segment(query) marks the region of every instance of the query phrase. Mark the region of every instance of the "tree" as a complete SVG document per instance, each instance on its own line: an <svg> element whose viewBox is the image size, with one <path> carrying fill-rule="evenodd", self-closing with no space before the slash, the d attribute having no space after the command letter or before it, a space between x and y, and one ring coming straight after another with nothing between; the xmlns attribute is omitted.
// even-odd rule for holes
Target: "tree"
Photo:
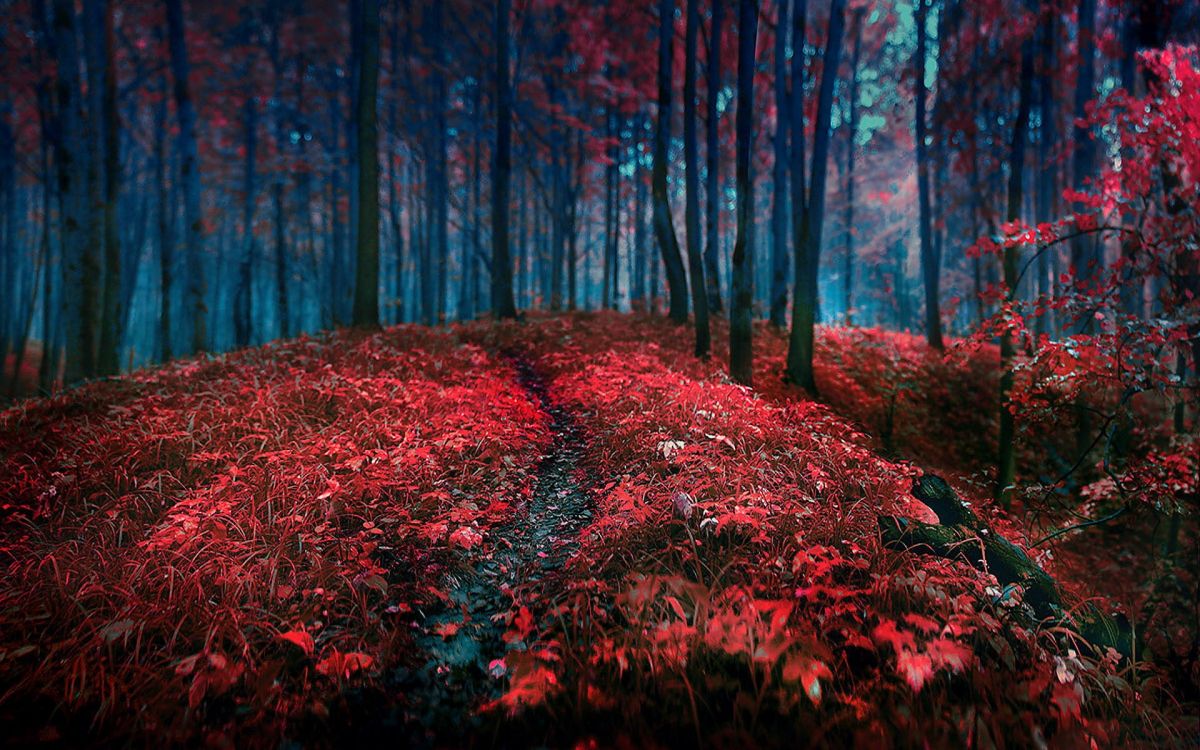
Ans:
<svg viewBox="0 0 1200 750"><path fill-rule="evenodd" d="M354 326L372 328L379 326L379 183L377 97L378 92L380 28L379 0L358 0L361 16L361 52L355 114L358 178L357 247L356 278L353 311Z"/></svg>
<svg viewBox="0 0 1200 750"><path fill-rule="evenodd" d="M754 89L758 11L757 0L739 0L736 142L737 230L732 262L732 286L730 324L730 376L735 381L748 386L752 383L753 226L754 192L752 168Z"/></svg>
<svg viewBox="0 0 1200 750"><path fill-rule="evenodd" d="M808 192L804 191L803 160L803 97L794 95L792 110L793 157L791 161L793 189L792 193L795 252L795 297L787 358L786 379L814 394L816 386L813 370L813 358L821 236L823 224L828 150L831 126L833 87L839 65L844 25L845 0L832 0L814 130L813 159ZM798 19L806 14L806 3L802 2L796 10L796 40L805 40L805 23ZM798 64L793 56L793 84L795 93L802 91L802 64Z"/></svg>
<svg viewBox="0 0 1200 750"><path fill-rule="evenodd" d="M925 325L927 342L933 348L940 351L944 348L942 337L940 310L940 258L932 240L929 175L927 139L926 106L927 29L928 0L917 0L915 13L917 41L914 63L915 99L915 152L918 189L920 252L925 294Z"/></svg>
<svg viewBox="0 0 1200 750"><path fill-rule="evenodd" d="M64 290L62 315L67 355L64 379L69 383L95 374L96 312L96 248L87 242L84 232L87 213L85 186L86 158L80 137L83 132L83 112L75 6L70 0L55 0L53 7L54 56L57 68L55 88L58 113L55 150L60 208L60 237L63 262L62 281Z"/></svg>
<svg viewBox="0 0 1200 750"><path fill-rule="evenodd" d="M854 38L848 96L848 105L849 109L847 143L847 162L845 182L845 198L846 202L844 218L846 242L843 271L843 294L845 302L845 324L849 326L853 325L853 294L855 266L854 262L855 252L854 242L855 174L859 117L858 102L858 89L863 20L866 10L860 7L855 10L853 18Z"/></svg>
<svg viewBox="0 0 1200 750"><path fill-rule="evenodd" d="M667 189L668 153L672 103L671 83L672 79L674 0L659 0L659 15L658 108L655 128L652 183L653 220L655 233L665 267L669 298L669 318L680 325L686 322L688 311L688 289L682 258L673 223Z"/></svg>
<svg viewBox="0 0 1200 750"><path fill-rule="evenodd" d="M720 252L720 204L719 185L720 161L718 100L722 82L721 53L723 10L724 0L713 0L712 7L707 73L706 130L706 172L707 232L705 251L705 261L707 293L710 312L720 313L723 309L720 293L720 282L718 269Z"/></svg>
<svg viewBox="0 0 1200 750"><path fill-rule="evenodd" d="M509 82L509 20L511 0L497 0L495 22L496 54L496 105L497 128L493 178L493 248L491 277L493 314L498 319L516 317L509 243L509 185L511 166L511 88Z"/></svg>
<svg viewBox="0 0 1200 750"><path fill-rule="evenodd" d="M1094 176L1095 148L1087 115L1087 104L1094 97L1095 82L1094 61L1095 39L1095 0L1078 0L1078 65L1074 103L1073 158L1072 164L1074 185L1077 190L1083 189L1085 182ZM1094 237L1085 235L1075 238L1071 243L1071 265L1078 281L1087 282L1093 275L1095 269L1091 268L1098 260L1095 252L1096 242ZM1080 321L1080 328L1086 327L1089 321L1085 318Z"/></svg>
<svg viewBox="0 0 1200 750"><path fill-rule="evenodd" d="M192 352L203 352L207 346L207 312L205 300L207 290L203 257L205 229L201 203L201 175L196 133L196 112L189 81L190 72L182 0L165 0L171 69L174 82L173 89L179 127L178 146L181 159L180 178L184 195L185 240L188 275L188 296L192 314L191 347Z"/></svg>
<svg viewBox="0 0 1200 750"><path fill-rule="evenodd" d="M772 178L772 211L771 218L772 242L770 304L769 318L771 325L782 330L786 325L787 301L787 275L789 262L787 238L787 191L789 107L787 87L787 62L786 58L789 0L777 0L778 13L775 36L774 53L776 127L774 137L774 158ZM802 50L793 54L803 55Z"/></svg>
<svg viewBox="0 0 1200 750"><path fill-rule="evenodd" d="M284 161L283 146L288 140L289 125L286 121L282 87L284 74L280 35L283 27L282 0L268 0L265 7L268 38L268 51L273 75L271 103L276 144L276 162L270 190L273 212L273 239L275 295L279 337L290 337L292 312L290 302L291 263L288 248L288 220L285 207L285 191L288 166ZM361 38L354 48L357 54L362 55L364 43ZM362 9L357 3L352 3L350 7Z"/></svg>
<svg viewBox="0 0 1200 750"><path fill-rule="evenodd" d="M114 0L103 0L103 76L102 111L104 146L104 197L103 212L104 234L104 277L103 300L98 359L99 375L113 375L119 371L118 349L123 328L124 310L122 305L121 272L121 249L117 208L121 188L120 137L120 122L117 111L117 78L115 60Z"/></svg>
<svg viewBox="0 0 1200 750"><path fill-rule="evenodd" d="M1016 350L1010 330L1005 326L1000 337L1001 372L1000 387L1000 415L997 469L996 496L1006 508L1011 504L1012 492L1016 477L1015 452L1015 416L1010 402L1014 381L1013 360ZM1014 122L1009 155L1009 175L1007 187L1007 220L1011 223L1019 222L1022 209L1024 166L1033 76L1032 40L1028 38L1021 44L1018 98L1018 108ZM1020 246L1015 243L1006 243L1003 253L1003 273L1007 306L1011 306L1016 298Z"/></svg>
<svg viewBox="0 0 1200 750"><path fill-rule="evenodd" d="M710 348L709 313L701 245L699 194L699 169L696 124L696 51L699 22L698 0L687 0L687 10L685 49L684 114L685 173L685 216L689 278L696 335L695 351L696 357L707 358Z"/></svg>

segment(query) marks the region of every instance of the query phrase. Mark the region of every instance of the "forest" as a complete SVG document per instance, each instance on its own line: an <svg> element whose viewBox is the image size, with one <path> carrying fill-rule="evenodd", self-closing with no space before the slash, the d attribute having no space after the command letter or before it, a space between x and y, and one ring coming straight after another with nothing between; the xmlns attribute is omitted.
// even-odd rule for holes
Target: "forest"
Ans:
<svg viewBox="0 0 1200 750"><path fill-rule="evenodd" d="M1200 741L1200 4L1194 0L283 0L0 0L0 723L8 747L569 747L1194 748Z"/></svg>

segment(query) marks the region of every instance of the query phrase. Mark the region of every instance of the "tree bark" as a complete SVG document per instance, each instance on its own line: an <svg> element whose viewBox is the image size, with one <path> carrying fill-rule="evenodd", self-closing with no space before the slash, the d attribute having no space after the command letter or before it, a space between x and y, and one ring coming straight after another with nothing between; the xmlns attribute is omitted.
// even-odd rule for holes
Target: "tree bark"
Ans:
<svg viewBox="0 0 1200 750"><path fill-rule="evenodd" d="M379 0L358 0L361 14L361 64L359 69L356 113L358 193L356 278L353 311L353 324L358 327L375 328L379 327L379 177L377 103L379 69L380 23Z"/></svg>
<svg viewBox="0 0 1200 750"><path fill-rule="evenodd" d="M120 125L117 109L117 86L115 60L114 0L103 0L103 88L101 99L104 141L104 275L103 309L99 345L98 366L100 375L114 375L120 372L118 350L122 339L124 314L122 305L121 264L122 257L117 212L122 179L119 147Z"/></svg>
<svg viewBox="0 0 1200 750"><path fill-rule="evenodd" d="M817 285L823 224L828 150L832 109L833 90L840 62L844 22L845 0L832 0L815 126L811 177L806 201L804 190L793 190L794 217L796 278L787 363L787 380L815 395L816 385L813 370L814 337L818 297ZM803 132L802 102L793 104L793 148L802 150L803 138L796 135ZM797 182L796 168L802 170L798 180L803 183L803 161L793 157L793 186Z"/></svg>
<svg viewBox="0 0 1200 750"><path fill-rule="evenodd" d="M70 383L95 374L96 318L95 314L97 266L94 247L90 246L84 231L88 215L85 190L86 156L82 143L84 124L75 6L70 0L55 0L53 7L53 24L57 73L56 88L58 109L56 145L58 187L60 204L60 235L63 289L61 314L67 353L64 380Z"/></svg>
<svg viewBox="0 0 1200 750"><path fill-rule="evenodd" d="M927 138L926 109L927 88L925 81L925 69L927 61L927 0L916 0L916 19L917 47L914 59L915 103L915 152L918 187L920 254L924 285L925 301L925 332L929 346L939 351L944 350L940 314L940 259L932 240L932 218L931 214Z"/></svg>
<svg viewBox="0 0 1200 750"><path fill-rule="evenodd" d="M196 112L189 83L190 67L186 44L185 22L181 0L165 0L171 69L174 80L174 97L179 125L180 179L184 194L184 210L186 226L186 244L188 275L188 298L192 314L191 349L193 353L203 352L207 346L207 312L205 299L207 290L203 257L205 230L202 212L200 167L196 133Z"/></svg>
<svg viewBox="0 0 1200 750"><path fill-rule="evenodd" d="M737 232L732 261L732 285L730 331L730 376L737 383L752 385L753 224L754 194L752 166L755 52L757 39L758 0L739 0L739 7L736 139L737 225Z"/></svg>
<svg viewBox="0 0 1200 750"><path fill-rule="evenodd" d="M1055 125L1054 96L1055 49L1057 41L1053 14L1047 14L1041 25L1040 33L1041 37L1042 71L1039 77L1039 124L1037 160L1040 166L1037 177L1037 222L1054 222L1058 216L1058 192L1056 184L1056 166L1051 152L1057 141L1057 134ZM1039 296L1045 298L1049 293L1049 259L1053 252L1043 250L1037 258L1037 291ZM1036 318L1036 333L1041 337L1050 333L1050 310Z"/></svg>
<svg viewBox="0 0 1200 750"><path fill-rule="evenodd" d="M1128 658L1135 653L1134 635L1129 623L1122 618L1110 616L1089 604L1069 611L1056 581L1035 563L1025 551L991 529L959 497L941 477L926 474L915 481L912 494L938 516L939 524L929 524L896 517L880 516L879 523L884 544L891 548L963 561L975 568L990 573L1007 589L1000 598L1008 596L1007 587L1017 584L1023 588L1023 601L1030 606L1035 623L1048 620L1076 630L1102 654L1109 646Z"/></svg>
<svg viewBox="0 0 1200 750"><path fill-rule="evenodd" d="M772 251L769 320L772 326L782 330L786 327L788 288L787 279L789 268L787 214L788 191L787 187L788 154L789 104L787 86L787 33L789 29L789 10L790 0L777 0L778 12L774 48L774 92L776 115L776 126L774 136L774 158L772 178Z"/></svg>
<svg viewBox="0 0 1200 750"><path fill-rule="evenodd" d="M511 10L511 0L496 0L496 101L497 131L493 173L492 256L491 282L493 315L498 319L517 317L513 289L512 266L509 248L509 188L511 165L511 90L509 80L509 18Z"/></svg>
<svg viewBox="0 0 1200 750"><path fill-rule="evenodd" d="M689 279L696 337L695 344L695 356L707 359L711 346L708 303L701 243L699 191L699 161L696 126L697 40L699 33L699 0L687 0L687 15L685 45L685 75L683 96L685 167L685 216Z"/></svg>
<svg viewBox="0 0 1200 750"><path fill-rule="evenodd" d="M648 310L647 287L647 266L650 261L646 254L645 219L646 187L641 146L644 141L644 119L640 112L633 120L633 141L632 146L633 166L632 177L634 184L633 247L631 304L639 311Z"/></svg>
<svg viewBox="0 0 1200 750"><path fill-rule="evenodd" d="M671 94L674 29L674 0L659 0L659 34L658 107L654 146L654 160L652 178L653 221L656 236L666 271L669 299L669 318L677 324L686 323L688 315L688 297L687 282L680 250L673 223L667 188L668 154L671 120L672 98Z"/></svg>
<svg viewBox="0 0 1200 750"><path fill-rule="evenodd" d="M1086 105L1095 96L1095 74L1094 65L1096 0L1078 0L1078 66L1074 104L1073 188L1083 191L1085 182L1093 176L1095 161L1095 147L1090 127L1086 122ZM1077 283L1086 283L1094 276L1096 259L1096 241L1094 236L1085 234L1071 240L1071 265ZM1089 319L1082 319L1076 327L1080 331L1090 323Z"/></svg>
<svg viewBox="0 0 1200 750"><path fill-rule="evenodd" d="M705 270L706 288L710 312L720 314L723 310L720 288L719 266L720 248L720 190L719 186L720 160L718 99L722 81L721 56L722 26L724 0L713 0L712 7L707 78L706 178L707 226L707 237L705 251Z"/></svg>
<svg viewBox="0 0 1200 750"><path fill-rule="evenodd" d="M254 96L248 93L243 108L245 161L244 159L243 189L244 197L242 222L243 232L242 254L239 260L238 277L234 295L234 326L235 342L238 347L249 346L251 339L252 300L252 268L255 243L254 236L254 220L256 200L257 110Z"/></svg>
<svg viewBox="0 0 1200 750"><path fill-rule="evenodd" d="M849 97L849 132L847 138L847 170L845 182L846 204L844 218L846 242L843 271L843 291L845 310L845 325L853 326L853 294L855 266L854 261L855 252L854 245L855 173L857 150L856 138L859 120L858 101L858 70L860 62L863 20L866 10L858 7L853 16L854 40L850 74Z"/></svg>
<svg viewBox="0 0 1200 750"><path fill-rule="evenodd" d="M1005 329L1000 338L1001 367L999 448L996 493L998 499L1005 508L1010 507L1015 479L1015 416L1012 411L1010 396L1014 382L1013 359L1016 353L1011 334ZM1028 39L1022 44L1018 98L1018 109L1014 125L1009 158L1009 176L1007 190L1007 221L1014 222L1020 219L1023 194L1023 179L1033 73L1032 42ZM1010 303L1015 299L1018 277L1019 247L1012 245L1005 248L1003 258L1003 271L1006 290L1006 302Z"/></svg>

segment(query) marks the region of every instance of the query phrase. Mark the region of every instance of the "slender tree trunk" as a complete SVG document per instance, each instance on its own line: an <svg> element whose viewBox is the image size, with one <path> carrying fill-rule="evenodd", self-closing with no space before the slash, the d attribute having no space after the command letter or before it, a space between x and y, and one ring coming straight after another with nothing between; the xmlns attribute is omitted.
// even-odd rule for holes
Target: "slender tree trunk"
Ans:
<svg viewBox="0 0 1200 750"><path fill-rule="evenodd" d="M812 393L816 392L813 363L815 324L818 300L817 288L827 172L827 163L834 83L840 62L844 22L845 0L832 0L815 126L811 177L807 201L803 191L793 190L793 201L800 206L800 210L793 209L796 253L796 285L787 359L787 379ZM796 135L803 132L802 108L802 103L793 105L793 149L803 152L803 138ZM803 162L793 157L792 170L803 169ZM796 83L796 91L802 91L802 83ZM805 8L797 8L797 13L803 15ZM798 179L793 171L793 186ZM803 182L802 171L798 181ZM797 38L805 39L802 32ZM803 81L802 72L798 80Z"/></svg>
<svg viewBox="0 0 1200 750"><path fill-rule="evenodd" d="M789 104L786 55L790 0L777 0L778 14L774 47L776 126L774 136L774 160L772 178L772 212L771 216L772 252L769 319L772 326L781 329L786 327L787 319L788 275L790 260L788 253L787 205Z"/></svg>
<svg viewBox="0 0 1200 750"><path fill-rule="evenodd" d="M80 26L86 72L82 82L86 90L83 99L86 113L84 131L86 156L84 160L86 192L84 215L86 223L84 261L86 272L83 289L86 318L83 324L90 343L91 375L100 374L100 341L103 329L104 287L102 254L104 249L105 219L103 191L104 147L104 123L102 115L103 88L103 13L102 0L86 0L82 5L82 13Z"/></svg>
<svg viewBox="0 0 1200 750"><path fill-rule="evenodd" d="M644 121L640 113L634 119L632 128L633 136L632 148L633 166L632 178L634 183L633 238L633 256L631 260L632 280L631 304L635 310L643 311L647 309L647 258L645 244L645 215L646 191L645 176L643 170L643 159L640 147L643 142Z"/></svg>
<svg viewBox="0 0 1200 750"><path fill-rule="evenodd" d="M844 218L846 243L843 272L843 292L845 308L845 325L853 326L853 297L855 266L854 262L855 252L854 244L855 176L857 149L856 139L859 119L858 102L858 71L860 62L863 20L866 9L859 8L855 10L853 21L854 39L851 65L848 101L849 111L849 130L847 138L847 166L845 182L846 205Z"/></svg>
<svg viewBox="0 0 1200 750"><path fill-rule="evenodd" d="M577 309L578 275L578 217L582 191L576 187L575 180L579 178L583 170L583 130L577 130L573 139L574 159L569 159L566 179L567 191L567 221L566 230L567 252L566 265L568 293L568 310L573 311Z"/></svg>
<svg viewBox="0 0 1200 750"><path fill-rule="evenodd" d="M659 67L657 76L658 86L658 109L654 143L654 159L652 180L653 217L655 233L666 270L669 299L669 318L676 323L683 324L688 320L688 299L687 282L680 250L673 224L667 188L668 152L672 102L671 94L674 28L674 0L659 0Z"/></svg>
<svg viewBox="0 0 1200 750"><path fill-rule="evenodd" d="M996 494L1002 505L1010 507L1015 479L1015 421L1010 396L1014 382L1013 361L1016 351L1010 332L1006 328L1000 339L1001 367L1000 394L1000 420L999 449ZM1014 222L1020 220L1023 195L1024 166L1033 76L1032 42L1028 40L1022 45L1018 100L1018 109L1014 125L1009 158L1009 175L1007 191L1007 221ZM1007 303L1015 300L1020 248L1014 245L1004 248L1003 269Z"/></svg>
<svg viewBox="0 0 1200 750"><path fill-rule="evenodd" d="M357 106L355 114L358 175L357 247L356 277L353 310L353 324L358 327L377 328L379 324L379 179L377 103L379 69L380 23L379 0L358 0L361 14L361 61L358 78Z"/></svg>
<svg viewBox="0 0 1200 750"><path fill-rule="evenodd" d="M245 155L243 185L244 200L242 221L243 233L242 255L239 261L238 280L234 297L234 324L235 342L238 347L249 346L251 339L252 294L252 266L255 243L254 236L254 218L256 201L257 111L254 95L248 93L244 105L244 145Z"/></svg>
<svg viewBox="0 0 1200 750"><path fill-rule="evenodd" d="M697 82L696 57L697 38L699 34L699 0L687 0L687 13L685 47L685 73L683 110L684 118L685 178L685 215L687 250L692 303L696 335L695 351L696 357L707 358L711 345L708 304L701 244L699 192L699 165L696 123L696 86Z"/></svg>
<svg viewBox="0 0 1200 750"><path fill-rule="evenodd" d="M4 375L18 314L17 307L24 285L17 253L16 229L17 217L17 185L14 131L10 121L13 107L6 99L0 99L0 205L0 288L8 292L8 298L0 303L0 376Z"/></svg>
<svg viewBox="0 0 1200 750"><path fill-rule="evenodd" d="M154 152L157 234L157 245L160 271L159 348L160 361L169 361L174 355L174 345L172 319L172 302L174 255L173 210L167 176L168 170L168 158L166 141L168 112L167 81L164 73L160 100L156 112L154 135Z"/></svg>
<svg viewBox="0 0 1200 750"><path fill-rule="evenodd" d="M1077 190L1084 190L1084 182L1093 177L1095 160L1095 147L1090 126L1086 122L1086 105L1095 95L1094 53L1095 49L1095 0L1078 0L1078 67L1074 105L1073 187ZM1088 283L1094 276L1097 244L1093 236L1083 235L1071 240L1071 264L1077 283ZM1082 319L1076 328L1081 331L1088 324L1090 319Z"/></svg>
<svg viewBox="0 0 1200 750"><path fill-rule="evenodd" d="M498 319L516 317L509 239L509 221L511 154L511 89L509 81L509 18L511 11L511 0L497 0L495 25L496 31L496 109L497 125L493 175L491 296L493 315Z"/></svg>
<svg viewBox="0 0 1200 750"><path fill-rule="evenodd" d="M531 303L528 294L531 271L530 266L531 255L529 246L528 205L529 196L528 185L528 178L525 171L521 169L519 173L518 188L518 243L516 279L517 288L516 292L523 306L529 307ZM493 297L493 310L496 305L496 297L494 292ZM514 318L516 313L514 303Z"/></svg>
<svg viewBox="0 0 1200 750"><path fill-rule="evenodd" d="M180 179L184 195L185 234L188 272L188 299L192 315L191 352L203 352L207 346L206 310L205 299L207 290L203 257L205 231L201 201L201 177L196 132L196 110L193 102L189 80L190 68L186 44L185 20L183 14L182 0L165 0L171 68L174 81L173 89L179 127L178 146L181 160Z"/></svg>
<svg viewBox="0 0 1200 750"><path fill-rule="evenodd" d="M709 306L711 312L719 314L723 311L720 289L719 260L720 254L720 195L719 184L720 160L718 100L722 82L721 57L722 28L724 0L713 0L710 26L709 53L707 76L707 87L706 170L707 234L705 253L705 275Z"/></svg>
<svg viewBox="0 0 1200 750"><path fill-rule="evenodd" d="M925 71L927 60L927 0L917 0L916 7L917 47L914 60L915 100L915 149L918 189L920 250L925 296L925 332L929 346L939 351L944 349L941 327L940 310L940 260L935 250L932 239L932 222L930 198L926 116L927 87L925 81Z"/></svg>
<svg viewBox="0 0 1200 750"><path fill-rule="evenodd" d="M752 350L753 258L753 233L754 191L752 167L755 53L757 37L758 8L756 0L739 0L739 21L736 134L737 232L733 255L730 331L730 376L736 382L746 385L752 384L753 354Z"/></svg>
<svg viewBox="0 0 1200 750"><path fill-rule="evenodd" d="M86 191L86 155L81 141L84 127L75 6L70 0L55 0L53 7L53 23L57 72L56 87L58 108L56 150L58 179L63 288L70 291L63 295L63 330L68 353L64 378L69 383L95 374L95 292L96 268L94 248L90 247L84 232L87 220Z"/></svg>
<svg viewBox="0 0 1200 750"><path fill-rule="evenodd" d="M440 325L446 322L448 287L449 232L448 222L449 204L448 144L446 132L447 86L443 69L446 61L445 42L443 31L445 8L440 2L432 14L434 27L432 40L436 64L433 75L434 97L434 174L435 216L433 230L433 259L436 264L436 286L435 291L436 311L435 318Z"/></svg>
<svg viewBox="0 0 1200 750"><path fill-rule="evenodd" d="M117 110L117 87L115 61L114 0L103 0L103 45L104 69L101 107L104 125L104 281L103 308L98 363L100 375L113 375L119 371L118 347L121 341L124 316L122 307L121 270L121 251L117 212L122 179L119 148L120 126Z"/></svg>
<svg viewBox="0 0 1200 750"><path fill-rule="evenodd" d="M1149 311L1144 309L1145 291L1145 280L1137 277L1138 240L1133 235L1121 238L1121 257L1126 265L1120 290L1121 310L1127 314L1138 316L1144 319L1149 317ZM1131 5L1126 8L1121 21L1123 52L1119 66L1121 84L1130 96L1137 96L1136 58L1137 48L1135 27L1137 23L1136 6ZM1122 164L1135 158L1133 147L1124 147L1121 152ZM1136 221L1136 217L1126 214L1121 222L1127 225ZM1050 86L1048 74L1043 80L1045 85Z"/></svg>
<svg viewBox="0 0 1200 750"><path fill-rule="evenodd" d="M1042 71L1039 77L1039 123L1037 160L1039 164L1037 195L1037 222L1054 222L1058 214L1058 196L1055 166L1052 151L1057 140L1054 105L1054 82L1056 34L1053 14L1047 14L1042 23L1041 34ZM1039 253L1037 261L1037 293L1044 299L1049 293L1049 260L1054 250L1044 250ZM1046 311L1036 318L1036 332L1040 338L1050 333L1050 311Z"/></svg>
<svg viewBox="0 0 1200 750"><path fill-rule="evenodd" d="M617 167L615 157L617 149L610 145L605 148L608 162L605 169L603 213L603 224L604 248L602 268L602 290L600 304L604 309L611 309L612 301L610 293L613 270L612 265L611 240L615 234L614 208L616 200L614 188ZM610 143L614 132L612 104L605 107L605 125L606 137Z"/></svg>
<svg viewBox="0 0 1200 750"><path fill-rule="evenodd" d="M191 73L191 66L187 58L187 42L184 18L184 2L180 0L167 0L167 39L170 50L170 70L174 79L175 113L179 120L180 183L184 189L184 219L186 223L187 273L187 293L192 312L192 327L191 346L192 352L202 352L208 345L208 310L205 306L206 285L204 267L204 217L200 209L200 160L196 137L196 105L192 101L192 90L188 77Z"/></svg>

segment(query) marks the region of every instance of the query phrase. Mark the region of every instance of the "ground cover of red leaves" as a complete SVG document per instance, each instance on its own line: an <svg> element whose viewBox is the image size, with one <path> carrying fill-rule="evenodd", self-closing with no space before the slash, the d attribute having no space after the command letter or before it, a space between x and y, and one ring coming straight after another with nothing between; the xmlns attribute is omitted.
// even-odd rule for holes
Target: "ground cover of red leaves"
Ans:
<svg viewBox="0 0 1200 750"><path fill-rule="evenodd" d="M713 361L694 360L686 332L663 321L608 313L535 318L516 324L471 323L440 332L404 326L373 334L347 332L173 365L19 404L0 415L0 716L20 744L204 742L216 746L321 746L377 740L423 745L678 746L1035 746L1186 745L1196 735L1176 683L1157 665L1091 651L1065 627L1032 626L1016 593L966 564L883 547L878 516L930 516L908 491L923 465L959 470L962 491L997 530L1022 543L1021 525L992 509L968 482L991 448L993 353L930 359L904 334L827 330L818 347L820 403L781 384L782 336L761 330L754 391L723 377L721 327ZM1077 600L1108 593L1061 559L1039 558ZM1195 627L1167 638L1195 642ZM437 710L444 699L463 714Z"/></svg>

